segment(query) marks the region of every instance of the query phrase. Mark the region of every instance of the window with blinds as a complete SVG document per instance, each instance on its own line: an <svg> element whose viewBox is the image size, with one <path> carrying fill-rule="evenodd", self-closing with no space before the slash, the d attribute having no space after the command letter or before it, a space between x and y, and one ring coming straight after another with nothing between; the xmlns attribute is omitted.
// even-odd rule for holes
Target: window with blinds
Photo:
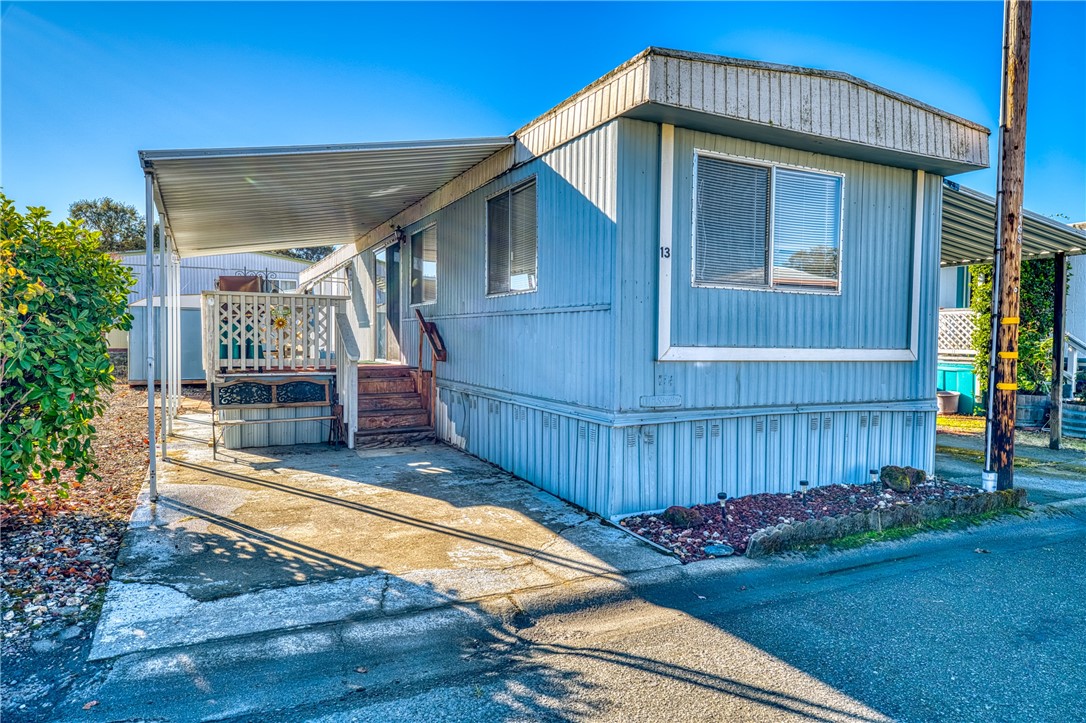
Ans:
<svg viewBox="0 0 1086 723"><path fill-rule="evenodd" d="M695 285L768 287L818 291L837 291L839 287L842 177L835 175L764 165L747 164L698 153L696 161L695 214L693 276Z"/></svg>
<svg viewBox="0 0 1086 723"><path fill-rule="evenodd" d="M533 180L491 198L487 204L487 294L497 294L530 291L536 289L537 236L536 184Z"/></svg>
<svg viewBox="0 0 1086 723"><path fill-rule="evenodd" d="M411 236L411 305L430 303L437 299L437 225L432 225Z"/></svg>

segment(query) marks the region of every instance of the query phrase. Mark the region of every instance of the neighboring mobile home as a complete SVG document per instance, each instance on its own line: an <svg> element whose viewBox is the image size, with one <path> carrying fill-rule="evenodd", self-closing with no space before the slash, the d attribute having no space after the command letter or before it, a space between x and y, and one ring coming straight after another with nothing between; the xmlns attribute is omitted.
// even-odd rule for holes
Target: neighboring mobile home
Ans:
<svg viewBox="0 0 1086 723"><path fill-rule="evenodd" d="M272 253L248 252L192 257L179 259L177 265L178 292L181 296L180 335L183 346L180 375L185 382L196 382L204 379L200 352L201 336L199 294L215 288L219 276L259 276L270 290L289 291L297 289L300 273L311 266L312 262ZM128 383L136 385L146 385L147 367L141 363L127 364L128 356L141 361L145 355L145 339L141 336L147 304L144 298L146 260L144 252L131 251L115 254L119 261L131 271L135 281L129 293L129 309L133 316L133 332L115 330L108 335L107 342L118 363L126 365ZM154 254L153 273L160 274L160 258ZM155 380L160 378L157 361ZM151 306L158 306L157 298Z"/></svg>
<svg viewBox="0 0 1086 723"><path fill-rule="evenodd" d="M889 463L933 469L936 305L942 176L987 166L987 129L847 75L651 48L515 133L515 143L474 169L470 184L440 191L390 220L352 246L303 275L303 284L347 261L363 357L417 364L416 308L439 327L450 356L437 370L437 436L598 513L612 515L712 500L720 490L730 495L793 490L802 478L816 484L867 481L868 470Z"/></svg>

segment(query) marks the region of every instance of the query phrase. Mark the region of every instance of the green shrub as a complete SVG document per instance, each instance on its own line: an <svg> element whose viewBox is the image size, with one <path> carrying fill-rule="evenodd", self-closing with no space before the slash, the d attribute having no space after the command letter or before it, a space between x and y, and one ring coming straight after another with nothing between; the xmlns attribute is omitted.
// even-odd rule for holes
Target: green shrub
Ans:
<svg viewBox="0 0 1086 723"><path fill-rule="evenodd" d="M106 407L101 395L112 388L113 377L104 334L113 329L129 329L131 318L127 311L127 293L134 281L127 268L99 249L98 235L76 222L51 223L44 208L31 207L22 215L2 193L2 232L0 236L0 285L3 299L0 314L0 369L2 432L0 451L0 500L23 499L29 492L27 481L38 480L58 485L62 495L66 493L61 469L71 469L79 482L95 471L92 443L95 431L92 421Z"/></svg>
<svg viewBox="0 0 1086 723"><path fill-rule="evenodd" d="M1054 317L1055 262L1051 259L1024 260L1021 267L1018 383L1022 393L1045 393L1051 381L1052 343L1051 337ZM988 361L991 339L991 297L993 268L991 264L970 266L971 300L970 305L975 313L975 325L972 337L972 348L977 352L973 366L981 387L981 400L987 400L988 374Z"/></svg>

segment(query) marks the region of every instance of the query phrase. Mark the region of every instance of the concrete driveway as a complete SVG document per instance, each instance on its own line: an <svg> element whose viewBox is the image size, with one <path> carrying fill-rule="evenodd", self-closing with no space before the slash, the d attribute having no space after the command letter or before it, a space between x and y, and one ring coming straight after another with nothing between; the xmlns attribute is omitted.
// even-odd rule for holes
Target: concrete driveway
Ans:
<svg viewBox="0 0 1086 723"><path fill-rule="evenodd" d="M110 585L90 656L93 660L347 620L355 621L503 597L591 580L616 580L629 573L673 566L677 561L551 495L484 462L440 444L394 449L358 451L315 446L220 452L218 461L212 461L207 416L193 415L175 428L182 438L170 448L171 462L160 466L159 501L153 505L144 490Z"/></svg>

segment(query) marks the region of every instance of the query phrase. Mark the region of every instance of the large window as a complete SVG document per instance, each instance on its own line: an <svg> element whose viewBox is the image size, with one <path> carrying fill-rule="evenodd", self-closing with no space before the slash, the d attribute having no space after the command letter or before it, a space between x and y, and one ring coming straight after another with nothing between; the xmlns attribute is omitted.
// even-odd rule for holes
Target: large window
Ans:
<svg viewBox="0 0 1086 723"><path fill-rule="evenodd" d="M537 278L536 184L533 180L491 198L487 203L487 293L491 295L535 290Z"/></svg>
<svg viewBox="0 0 1086 723"><path fill-rule="evenodd" d="M435 301L437 297L437 225L432 225L411 236L411 304L423 304Z"/></svg>
<svg viewBox="0 0 1086 723"><path fill-rule="evenodd" d="M842 179L839 175L728 160L705 154L697 154L696 161L695 215L693 279L696 286L740 286L833 292L839 291Z"/></svg>

